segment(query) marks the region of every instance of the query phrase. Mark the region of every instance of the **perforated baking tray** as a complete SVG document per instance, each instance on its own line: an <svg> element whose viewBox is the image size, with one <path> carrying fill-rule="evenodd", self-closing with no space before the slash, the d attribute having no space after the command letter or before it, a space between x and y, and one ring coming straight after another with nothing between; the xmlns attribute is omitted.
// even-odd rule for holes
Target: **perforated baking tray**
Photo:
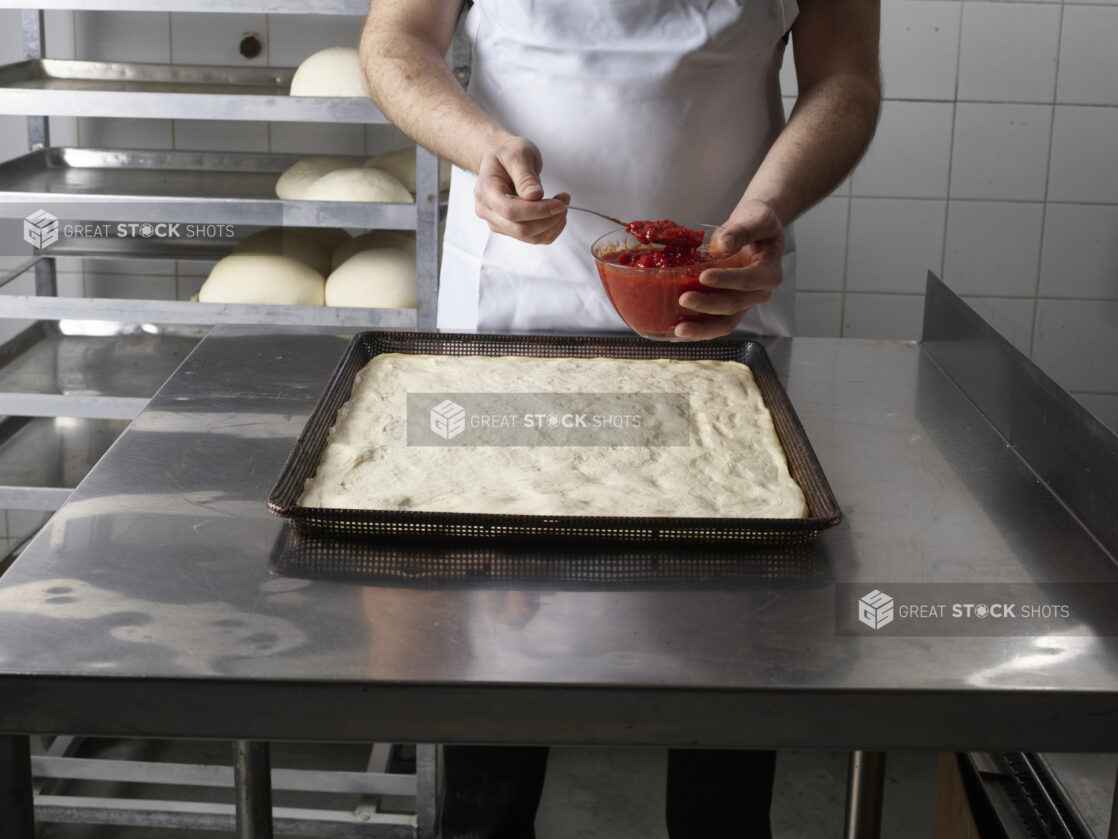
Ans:
<svg viewBox="0 0 1118 839"><path fill-rule="evenodd" d="M297 441L268 499L269 509L302 531L351 536L371 536L538 540L549 545L555 539L565 540L683 544L801 544L812 541L820 531L838 524L842 515L816 456L761 343L731 338L711 342L651 343L635 337L541 336L367 332L354 336ZM540 516L504 514L314 508L299 506L298 501L319 463L337 413L348 398L356 374L374 357L383 353L464 355L646 359L653 358L735 361L749 366L773 419L792 476L804 492L809 514L801 519L590 516Z"/></svg>
<svg viewBox="0 0 1118 839"><path fill-rule="evenodd" d="M601 543L591 548L569 541L547 547L538 540L508 541L459 540L438 538L410 539L348 537L309 533L286 526L278 535L268 564L271 571L280 576L369 585L389 585L406 587L473 588L518 582L531 583L537 590L552 585L566 591L574 589L649 590L678 588L682 582L691 590L707 588L711 590L815 588L834 584L828 556L808 544L752 545L713 543L691 546L685 552L672 543Z"/></svg>

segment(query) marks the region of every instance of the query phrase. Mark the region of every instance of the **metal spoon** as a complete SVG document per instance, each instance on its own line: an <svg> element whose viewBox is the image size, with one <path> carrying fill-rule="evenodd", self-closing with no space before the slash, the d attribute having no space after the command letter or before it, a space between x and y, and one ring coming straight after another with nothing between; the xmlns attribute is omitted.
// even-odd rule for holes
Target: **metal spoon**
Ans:
<svg viewBox="0 0 1118 839"><path fill-rule="evenodd" d="M594 215L623 227L627 227L627 223L618 219L597 211L572 205L568 205L567 210L575 210Z"/></svg>
<svg viewBox="0 0 1118 839"><path fill-rule="evenodd" d="M627 223L608 215L591 209L568 205L567 209L580 211L597 216L625 228ZM505 197L511 199L516 199L520 197L506 192Z"/></svg>
<svg viewBox="0 0 1118 839"><path fill-rule="evenodd" d="M626 227L628 223L621 220L598 211L573 205L568 205L567 210L574 210L594 215L618 225L622 227ZM698 226L704 227L713 230L719 230L722 226L706 223L700 223ZM506 193L506 197L512 199L518 198L518 196Z"/></svg>

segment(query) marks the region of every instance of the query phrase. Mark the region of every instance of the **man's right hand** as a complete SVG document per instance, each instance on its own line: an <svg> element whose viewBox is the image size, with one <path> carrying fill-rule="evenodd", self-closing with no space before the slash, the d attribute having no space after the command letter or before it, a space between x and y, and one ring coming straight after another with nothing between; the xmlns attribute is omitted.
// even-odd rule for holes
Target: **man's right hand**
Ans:
<svg viewBox="0 0 1118 839"><path fill-rule="evenodd" d="M475 210L478 216L487 222L491 230L533 244L548 244L556 239L565 226L569 193L560 193L549 199L545 198L539 176L542 169L542 156L535 144L525 138L515 137L487 151L482 160L475 189Z"/></svg>

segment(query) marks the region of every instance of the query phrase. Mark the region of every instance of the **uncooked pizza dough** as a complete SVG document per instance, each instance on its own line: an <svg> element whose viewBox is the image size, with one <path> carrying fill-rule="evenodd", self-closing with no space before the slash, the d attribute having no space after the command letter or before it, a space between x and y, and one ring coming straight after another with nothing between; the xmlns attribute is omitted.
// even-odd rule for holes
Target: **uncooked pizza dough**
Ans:
<svg viewBox="0 0 1118 839"><path fill-rule="evenodd" d="M324 175L316 180L305 192L303 196L304 200L319 201L363 202L382 203L414 203L414 196L396 178L378 169L357 167L340 169Z"/></svg>
<svg viewBox="0 0 1118 839"><path fill-rule="evenodd" d="M414 255L416 251L415 232L390 230L374 230L355 237L340 245L333 253L331 261L331 268L335 270L353 256L363 251L376 249L391 248L408 251Z"/></svg>
<svg viewBox="0 0 1118 839"><path fill-rule="evenodd" d="M587 515L800 518L806 515L805 496L791 477L771 418L748 368L740 363L715 361L580 359L383 354L375 357L356 377L350 399L339 412L315 476L309 480L300 504L313 507L552 515ZM691 442L689 446L406 446L407 393L689 393Z"/></svg>
<svg viewBox="0 0 1118 839"><path fill-rule="evenodd" d="M343 47L331 47L315 53L302 62L294 74L290 90L290 96L331 97L367 97L359 55L355 48Z"/></svg>
<svg viewBox="0 0 1118 839"><path fill-rule="evenodd" d="M275 189L278 198L285 200L304 200L308 189L323 176L342 169L359 169L361 165L349 159L333 156L315 156L298 161L284 172L277 181Z"/></svg>
<svg viewBox="0 0 1118 839"><path fill-rule="evenodd" d="M401 181L410 192L416 193L416 148L412 146L380 154L365 163L366 167L375 168L389 173ZM449 161L439 159L439 191L448 190L450 186L451 168Z"/></svg>
<svg viewBox="0 0 1118 839"><path fill-rule="evenodd" d="M269 254L285 256L295 259L309 266L319 273L324 275L330 272L331 252L304 235L293 230L281 228L270 228L253 234L247 237L232 250L233 254Z"/></svg>
<svg viewBox="0 0 1118 839"><path fill-rule="evenodd" d="M326 305L384 308L415 308L417 304L417 287L415 254L404 250L391 248L364 250L351 257L330 274L326 282L325 293Z"/></svg>
<svg viewBox="0 0 1118 839"><path fill-rule="evenodd" d="M309 305L323 305L325 280L321 274L302 262L287 256L258 253L237 253L224 258L216 264L199 292L199 301L204 302Z"/></svg>

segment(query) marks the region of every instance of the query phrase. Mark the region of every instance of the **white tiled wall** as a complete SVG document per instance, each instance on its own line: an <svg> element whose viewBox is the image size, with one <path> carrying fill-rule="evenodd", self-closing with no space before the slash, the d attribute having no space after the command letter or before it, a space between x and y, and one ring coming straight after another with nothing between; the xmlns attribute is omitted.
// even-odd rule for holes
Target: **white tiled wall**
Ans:
<svg viewBox="0 0 1118 839"><path fill-rule="evenodd" d="M886 98L876 142L849 180L798 222L798 320L802 334L918 339L926 270L938 273L992 323L1107 422L1118 429L1118 170L1118 0L990 2L986 0L882 0L882 56ZM357 44L359 17L160 13L52 12L48 16L48 52L50 56L223 65L296 66L312 52L328 46ZM88 119L51 121L55 144L368 155L403 144L404 138L388 127ZM187 297L198 288L206 266L183 262L171 269L144 273L150 294ZM92 266L68 288L137 290L136 265ZM0 10L0 56L6 62L19 58L19 11ZM9 158L26 150L21 119L0 117L0 157ZM261 40L263 52L251 61L240 56L239 43L249 33ZM796 90L790 57L781 75L788 108Z"/></svg>
<svg viewBox="0 0 1118 839"><path fill-rule="evenodd" d="M927 269L935 271L1017 347L1030 356L1110 427L1118 430L1118 134L1118 1L1086 2L988 2L984 0L882 0L882 59L886 99L875 143L844 189L808 212L798 225L798 323L802 335L919 338L919 298ZM787 65L782 75L786 96L795 92L793 72Z"/></svg>

